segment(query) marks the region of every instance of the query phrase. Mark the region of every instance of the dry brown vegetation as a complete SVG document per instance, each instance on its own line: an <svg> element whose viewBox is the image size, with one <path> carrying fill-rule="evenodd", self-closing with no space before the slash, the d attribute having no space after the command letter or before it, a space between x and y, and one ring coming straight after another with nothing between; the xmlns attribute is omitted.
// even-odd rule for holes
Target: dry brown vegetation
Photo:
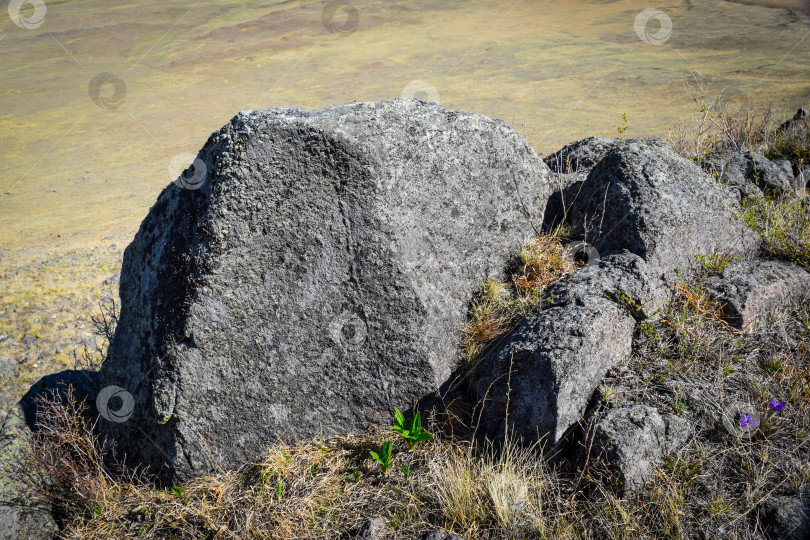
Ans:
<svg viewBox="0 0 810 540"><path fill-rule="evenodd" d="M485 282L479 295L473 300L468 323L464 325L463 357L468 366L473 363L485 349L514 328L523 316L535 306L542 291L575 270L576 264L573 258L569 256L565 241L570 233L566 227L558 227L553 231L535 238L525 244L521 250L510 284L491 279Z"/></svg>

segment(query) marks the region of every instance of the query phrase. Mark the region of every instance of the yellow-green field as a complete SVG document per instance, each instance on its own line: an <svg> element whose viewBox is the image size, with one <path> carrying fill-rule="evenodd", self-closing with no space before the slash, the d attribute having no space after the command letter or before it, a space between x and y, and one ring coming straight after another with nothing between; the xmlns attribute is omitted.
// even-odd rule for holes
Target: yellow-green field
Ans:
<svg viewBox="0 0 810 540"><path fill-rule="evenodd" d="M512 123L540 153L587 135L614 135L627 112L628 136L665 135L677 118L692 118L697 111L683 85L684 77L697 73L712 81L712 92L724 91L731 101L749 99L756 107L773 104L777 118L790 117L797 107L810 104L810 20L799 12L802 1L732 3L723 1L603 2L539 0L351 2L355 10L338 10L333 21L337 28L353 28L352 12L358 16L355 30L330 33L322 22L325 2L234 2L62 0L46 2L47 12L41 27L23 30L0 11L0 324L0 405L4 410L38 375L64 366L69 341L81 339L88 330L87 311L103 296L102 282L116 273L124 247L160 190L173 179L169 169L176 155L196 152L210 134L240 110L285 106L319 107L342 102L397 98L405 93L438 99L446 108L476 111ZM672 33L658 46L641 40L633 27L637 16L645 8L660 8L672 22ZM125 83L125 94L113 94L113 84L102 86L97 105L90 96L89 82L100 73L111 73ZM653 20L647 30L653 34L665 29Z"/></svg>

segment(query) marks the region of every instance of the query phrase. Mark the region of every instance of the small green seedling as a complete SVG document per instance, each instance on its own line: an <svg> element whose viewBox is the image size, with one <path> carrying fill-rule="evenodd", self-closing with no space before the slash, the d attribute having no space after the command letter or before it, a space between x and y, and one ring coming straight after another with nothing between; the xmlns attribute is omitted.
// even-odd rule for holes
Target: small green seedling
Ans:
<svg viewBox="0 0 810 540"><path fill-rule="evenodd" d="M408 482L410 479L410 472L409 467L407 464L403 464L401 468L401 470L405 477Z"/></svg>
<svg viewBox="0 0 810 540"><path fill-rule="evenodd" d="M384 442L379 449L379 453L370 450L371 457L380 464L383 474L386 475L391 465L391 448L392 444L390 440Z"/></svg>
<svg viewBox="0 0 810 540"><path fill-rule="evenodd" d="M358 483L362 473L357 469L353 469L352 473L354 478L355 483Z"/></svg>
<svg viewBox="0 0 810 540"><path fill-rule="evenodd" d="M102 512L100 508L98 507L94 507L92 510L93 513L97 516L101 516Z"/></svg>
<svg viewBox="0 0 810 540"><path fill-rule="evenodd" d="M627 116L625 112L621 114L622 121L622 125L618 126L617 130L620 136L621 143L625 143L625 138L624 134L627 130L629 126L628 125Z"/></svg>
<svg viewBox="0 0 810 540"><path fill-rule="evenodd" d="M397 408L395 408L395 419L396 425L391 428L405 439L408 446L409 450L413 450L417 443L432 440L434 436L427 432L422 428L421 421L421 414L417 411L410 422L406 422L403 413Z"/></svg>
<svg viewBox="0 0 810 540"><path fill-rule="evenodd" d="M277 481L277 489L276 491L278 502L281 502L282 498L282 488L283 490L282 482L279 478Z"/></svg>

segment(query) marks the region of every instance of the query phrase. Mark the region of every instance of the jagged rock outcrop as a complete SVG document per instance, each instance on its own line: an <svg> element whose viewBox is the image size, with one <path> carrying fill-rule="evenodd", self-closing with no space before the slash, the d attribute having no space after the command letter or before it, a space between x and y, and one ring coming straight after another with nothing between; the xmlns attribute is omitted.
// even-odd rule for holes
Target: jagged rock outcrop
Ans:
<svg viewBox="0 0 810 540"><path fill-rule="evenodd" d="M592 466L608 470L611 487L623 494L633 494L641 491L654 472L658 461L677 450L685 444L691 434L691 427L686 419L672 415L661 416L655 408L642 405L633 405L611 409L591 420L580 460L589 462Z"/></svg>
<svg viewBox="0 0 810 540"><path fill-rule="evenodd" d="M797 110L797 111L791 119L786 121L778 127L777 135L792 137L807 137L810 133L810 109L804 107Z"/></svg>
<svg viewBox="0 0 810 540"><path fill-rule="evenodd" d="M789 309L793 303L810 301L810 273L795 265L782 261L736 261L730 263L719 276L714 276L707 279L707 289L714 296L731 323L749 332L765 325L771 317Z"/></svg>
<svg viewBox="0 0 810 540"><path fill-rule="evenodd" d="M635 321L656 316L669 299L679 271L686 276L694 266L694 255L722 250L740 257L755 254L761 241L758 235L733 217L739 206L730 190L713 179L692 162L675 154L667 144L654 140L633 140L617 146L592 169L571 209L576 236L586 239L603 255L600 261L561 280L547 291L539 311L524 318L519 327L480 360L472 387L477 398L483 400L481 415L491 437L505 433L504 421L508 421L510 433L529 441L541 438L554 445L583 417L590 398L607 371L629 357Z"/></svg>
<svg viewBox="0 0 810 540"><path fill-rule="evenodd" d="M103 422L103 427L136 462L166 469L167 477L186 478L219 466L234 467L257 458L278 436L285 439L360 430L371 425L389 425L393 406L407 407L444 383L457 361L460 330L471 298L483 279L502 275L508 259L526 238L537 233L549 194L548 169L522 137L504 123L475 114L445 109L435 103L411 99L386 102L341 105L321 110L283 109L241 113L211 137L199 154L193 191L171 185L162 192L124 256L120 290L123 312L102 373L106 385L121 386L134 396L134 412L125 423Z"/></svg>

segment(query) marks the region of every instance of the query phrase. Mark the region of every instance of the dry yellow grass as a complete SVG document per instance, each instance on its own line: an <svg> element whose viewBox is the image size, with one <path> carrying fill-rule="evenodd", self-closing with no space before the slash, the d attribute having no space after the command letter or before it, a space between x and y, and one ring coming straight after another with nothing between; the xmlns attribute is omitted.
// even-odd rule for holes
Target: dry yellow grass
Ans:
<svg viewBox="0 0 810 540"><path fill-rule="evenodd" d="M574 271L576 266L573 258L566 256L567 250L564 241L568 233L567 229L561 227L550 233L542 235L527 242L522 248L519 254L519 267L509 284L490 279L485 282L480 293L473 301L469 321L463 326L463 356L466 363L470 366L487 347L514 328L520 319L536 305L542 292L549 286Z"/></svg>

